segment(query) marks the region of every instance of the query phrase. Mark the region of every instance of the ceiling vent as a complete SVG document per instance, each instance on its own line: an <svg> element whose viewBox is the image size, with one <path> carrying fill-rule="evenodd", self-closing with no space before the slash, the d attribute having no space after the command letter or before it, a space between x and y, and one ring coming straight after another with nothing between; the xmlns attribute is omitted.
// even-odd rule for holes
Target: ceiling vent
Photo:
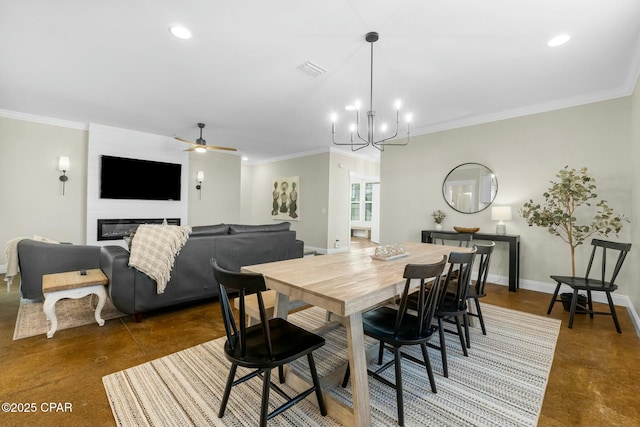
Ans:
<svg viewBox="0 0 640 427"><path fill-rule="evenodd" d="M325 73L327 72L327 70L320 66L310 61L307 61L302 64L298 66L299 69L308 74L315 77Z"/></svg>

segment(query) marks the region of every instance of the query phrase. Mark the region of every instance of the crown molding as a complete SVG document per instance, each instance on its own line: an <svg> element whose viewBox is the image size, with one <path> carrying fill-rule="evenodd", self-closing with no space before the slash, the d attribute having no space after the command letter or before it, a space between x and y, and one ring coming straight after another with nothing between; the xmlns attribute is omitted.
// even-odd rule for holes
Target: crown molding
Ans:
<svg viewBox="0 0 640 427"><path fill-rule="evenodd" d="M475 116L462 119L449 121L414 129L411 135L423 135L488 123L538 114L600 102L624 97L632 95L634 87L625 84L625 87L573 97L535 105L483 115Z"/></svg>
<svg viewBox="0 0 640 427"><path fill-rule="evenodd" d="M78 122L48 117L32 114L0 109L0 117L8 118L26 121L56 126L74 129L88 131L89 127L87 123Z"/></svg>
<svg viewBox="0 0 640 427"><path fill-rule="evenodd" d="M272 163L280 161L284 161L313 155L326 153L329 152L329 148L318 149L294 153L287 155L281 156L260 160L253 162L248 161L243 164L250 166L255 166L259 165Z"/></svg>

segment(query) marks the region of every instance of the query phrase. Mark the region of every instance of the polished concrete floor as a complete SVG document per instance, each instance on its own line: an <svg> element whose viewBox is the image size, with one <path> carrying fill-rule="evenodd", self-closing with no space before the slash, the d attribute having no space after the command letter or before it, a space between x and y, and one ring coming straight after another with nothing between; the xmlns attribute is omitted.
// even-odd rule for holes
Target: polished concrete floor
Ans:
<svg viewBox="0 0 640 427"><path fill-rule="evenodd" d="M35 409L35 412L3 412L0 416L0 426L111 426L115 424L102 383L103 376L195 345L224 335L219 307L216 301L207 301L199 304L147 314L141 323L136 323L132 316L108 321L102 328L94 324L72 329L58 331L51 340L42 335L16 341L12 340L19 299L18 290L4 291L4 281L0 284L0 403L15 403L12 409ZM625 308L619 309L623 334L617 334L609 317L600 316L592 320L579 315L572 330L565 328L569 316L558 303L551 316L563 321L540 418L538 424L552 426L640 426L640 342ZM524 290L510 294L505 286L490 285L485 302L544 316L550 295Z"/></svg>

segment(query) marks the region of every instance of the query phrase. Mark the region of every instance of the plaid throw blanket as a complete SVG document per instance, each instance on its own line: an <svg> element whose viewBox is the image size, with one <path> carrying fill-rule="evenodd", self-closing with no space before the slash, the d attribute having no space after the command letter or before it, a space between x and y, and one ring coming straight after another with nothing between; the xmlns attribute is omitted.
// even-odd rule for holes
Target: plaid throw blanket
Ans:
<svg viewBox="0 0 640 427"><path fill-rule="evenodd" d="M133 267L146 274L151 278L156 281L158 294L162 294L170 278L170 274L174 264L175 259L186 242L191 232L191 227L187 226L182 226L147 224L141 224L137 229L131 243L131 251L129 261L129 266Z"/></svg>

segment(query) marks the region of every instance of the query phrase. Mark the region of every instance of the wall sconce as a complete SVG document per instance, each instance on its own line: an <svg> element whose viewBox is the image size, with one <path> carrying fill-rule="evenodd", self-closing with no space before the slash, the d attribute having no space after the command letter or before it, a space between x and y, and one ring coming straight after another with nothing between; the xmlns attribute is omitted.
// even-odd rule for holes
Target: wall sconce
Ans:
<svg viewBox="0 0 640 427"><path fill-rule="evenodd" d="M499 221L496 227L496 235L506 235L506 224L502 221L508 220L512 220L512 212L510 206L496 206L492 208L491 215L491 219Z"/></svg>
<svg viewBox="0 0 640 427"><path fill-rule="evenodd" d="M204 180L204 175L203 171L198 171L196 175L196 181L197 183L196 188L199 192L199 198L201 201L201 195L202 195L201 191L202 187L202 183Z"/></svg>
<svg viewBox="0 0 640 427"><path fill-rule="evenodd" d="M65 191L65 185L67 180L68 182L68 176L66 176L66 173L69 169L70 164L70 160L69 157L65 156L60 156L59 158L59 162L58 167L60 172L62 172L62 175L60 175L59 179L62 183L62 194L64 197Z"/></svg>

